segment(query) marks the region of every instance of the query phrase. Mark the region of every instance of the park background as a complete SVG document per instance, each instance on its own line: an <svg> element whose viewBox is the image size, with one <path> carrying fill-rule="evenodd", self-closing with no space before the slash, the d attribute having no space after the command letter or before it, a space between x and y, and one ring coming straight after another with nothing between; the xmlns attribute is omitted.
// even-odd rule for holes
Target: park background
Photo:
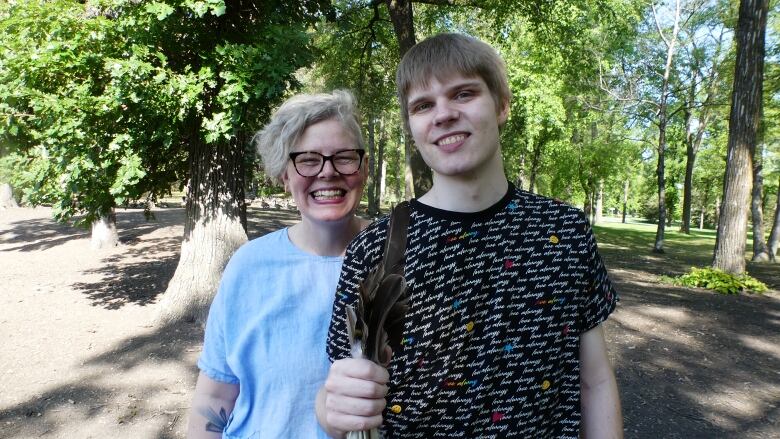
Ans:
<svg viewBox="0 0 780 439"><path fill-rule="evenodd" d="M202 334L201 322L228 257L245 241L296 220L298 214L277 185L262 174L250 140L280 102L295 92L350 88L358 98L368 149L370 177L360 214L375 217L400 200L424 193L431 177L402 128L394 90L394 70L401 55L418 40L441 31L466 32L491 43L505 58L513 96L510 117L501 134L506 171L516 186L582 207L590 219L622 303L606 327L624 406L627 437L771 438L780 436L780 267L774 262L780 240L779 52L777 2L709 0L413 1L92 0L6 0L0 3L0 181L3 185L0 218L0 337L0 437L183 437ZM687 281L732 293L726 294L680 285Z"/></svg>

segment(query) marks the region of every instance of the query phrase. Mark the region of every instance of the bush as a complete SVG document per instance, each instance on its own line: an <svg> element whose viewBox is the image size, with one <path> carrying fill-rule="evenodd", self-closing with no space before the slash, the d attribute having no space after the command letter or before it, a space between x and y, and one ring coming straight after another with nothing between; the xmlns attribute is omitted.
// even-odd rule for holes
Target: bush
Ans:
<svg viewBox="0 0 780 439"><path fill-rule="evenodd" d="M697 268L693 267L689 273L673 278L664 277L664 280L669 281L675 285L699 287L710 289L723 294L737 294L742 291L753 293L762 293L768 290L766 285L760 281L746 274L742 275L734 275L717 269L709 268Z"/></svg>

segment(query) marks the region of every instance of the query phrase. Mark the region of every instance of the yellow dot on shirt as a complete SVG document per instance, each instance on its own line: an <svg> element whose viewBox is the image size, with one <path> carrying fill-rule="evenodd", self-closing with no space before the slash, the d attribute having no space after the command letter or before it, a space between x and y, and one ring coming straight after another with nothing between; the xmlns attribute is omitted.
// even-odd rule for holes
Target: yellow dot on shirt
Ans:
<svg viewBox="0 0 780 439"><path fill-rule="evenodd" d="M389 408L393 413L398 414L402 411L402 407L401 406L396 404Z"/></svg>
<svg viewBox="0 0 780 439"><path fill-rule="evenodd" d="M556 244L559 243L560 240L559 239L556 235L551 235L549 239L552 244Z"/></svg>
<svg viewBox="0 0 780 439"><path fill-rule="evenodd" d="M544 380L541 385L541 387L543 390L547 390L550 386L551 384L549 380Z"/></svg>
<svg viewBox="0 0 780 439"><path fill-rule="evenodd" d="M474 323L473 321L469 321L465 326L467 331L470 332L472 331L474 327Z"/></svg>

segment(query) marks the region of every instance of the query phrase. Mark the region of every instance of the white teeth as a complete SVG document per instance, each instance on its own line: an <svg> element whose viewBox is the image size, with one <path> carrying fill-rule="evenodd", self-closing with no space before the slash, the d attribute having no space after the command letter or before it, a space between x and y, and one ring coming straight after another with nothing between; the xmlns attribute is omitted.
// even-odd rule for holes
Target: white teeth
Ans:
<svg viewBox="0 0 780 439"><path fill-rule="evenodd" d="M443 145L447 145L456 143L461 141L465 139L467 137L463 134L457 134L459 135L450 136L445 138L438 141L438 145L442 146Z"/></svg>
<svg viewBox="0 0 780 439"><path fill-rule="evenodd" d="M337 189L332 190L319 190L312 193L313 197L317 199L328 199L342 197L345 191Z"/></svg>

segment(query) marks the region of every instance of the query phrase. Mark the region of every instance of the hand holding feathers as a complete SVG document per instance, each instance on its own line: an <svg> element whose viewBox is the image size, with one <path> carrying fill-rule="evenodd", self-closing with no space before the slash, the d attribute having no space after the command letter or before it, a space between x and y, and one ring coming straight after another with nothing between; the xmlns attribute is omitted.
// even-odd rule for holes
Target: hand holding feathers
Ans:
<svg viewBox="0 0 780 439"><path fill-rule="evenodd" d="M403 257L406 247L406 233L409 220L409 207L407 202L402 202L393 209L390 220L383 262L370 271L365 280L361 283L356 303L346 307L348 333L351 346L352 358L364 358L384 366L389 363L388 346L394 351L399 350L403 331L404 316L408 310L407 284L403 275L404 269ZM347 438L379 438L376 429L369 432L349 433Z"/></svg>

